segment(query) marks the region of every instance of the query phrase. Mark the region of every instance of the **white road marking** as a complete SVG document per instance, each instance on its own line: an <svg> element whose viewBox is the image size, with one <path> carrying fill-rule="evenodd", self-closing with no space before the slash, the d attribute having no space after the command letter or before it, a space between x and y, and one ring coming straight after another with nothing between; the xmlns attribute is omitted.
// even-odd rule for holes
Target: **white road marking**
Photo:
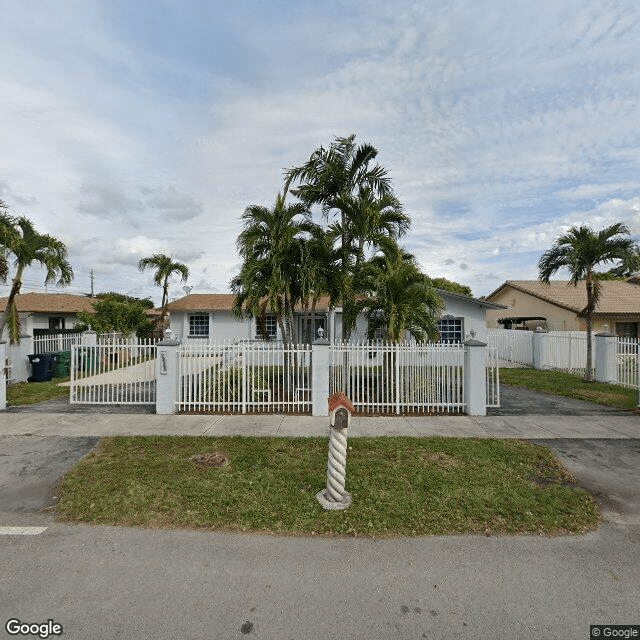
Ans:
<svg viewBox="0 0 640 640"><path fill-rule="evenodd" d="M26 526L19 527L17 526L0 526L0 535L36 535L40 534L45 531L48 527Z"/></svg>

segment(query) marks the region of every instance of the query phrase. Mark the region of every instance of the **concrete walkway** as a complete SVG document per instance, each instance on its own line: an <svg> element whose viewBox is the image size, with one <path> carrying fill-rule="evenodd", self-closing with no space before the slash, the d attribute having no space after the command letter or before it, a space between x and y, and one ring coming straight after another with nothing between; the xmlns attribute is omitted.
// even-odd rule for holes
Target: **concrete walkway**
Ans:
<svg viewBox="0 0 640 640"><path fill-rule="evenodd" d="M14 435L105 436L122 434L137 435L205 435L214 436L231 435L291 437L302 436L326 436L328 432L328 417L283 415L172 415L109 413L53 413L14 410L0 413L0 435ZM579 438L608 438L613 439L640 438L640 415L633 413L603 413L581 415L559 415L539 414L486 416L482 417L448 416L354 417L349 432L349 437L370 436L413 436L484 437L530 439Z"/></svg>

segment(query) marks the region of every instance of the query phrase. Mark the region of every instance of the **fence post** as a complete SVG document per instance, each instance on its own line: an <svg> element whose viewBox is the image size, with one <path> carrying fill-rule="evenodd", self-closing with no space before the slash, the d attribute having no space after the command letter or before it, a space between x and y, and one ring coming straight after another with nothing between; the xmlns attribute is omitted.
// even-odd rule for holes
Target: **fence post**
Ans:
<svg viewBox="0 0 640 640"><path fill-rule="evenodd" d="M595 335L595 378L597 382L614 383L618 383L618 375L616 359L617 353L617 335L609 332L603 332Z"/></svg>
<svg viewBox="0 0 640 640"><path fill-rule="evenodd" d="M97 333L90 329L82 333L81 342L82 346L97 346Z"/></svg>
<svg viewBox="0 0 640 640"><path fill-rule="evenodd" d="M7 344L7 355L9 359L10 371L9 380L12 382L25 382L31 375L31 368L28 355L35 353L35 349L33 336L29 335L21 335L19 344Z"/></svg>
<svg viewBox="0 0 640 640"><path fill-rule="evenodd" d="M7 357L7 343L3 341L0 341L0 410L5 410L7 405L6 400L7 374L7 366L8 362Z"/></svg>
<svg viewBox="0 0 640 640"><path fill-rule="evenodd" d="M312 362L311 389L312 411L312 416L329 416L328 404L329 392L329 340L322 338L318 338L312 344Z"/></svg>
<svg viewBox="0 0 640 640"><path fill-rule="evenodd" d="M465 347L464 362L464 401L467 409L466 413L471 416L482 416L486 415L486 385L487 343L477 340L473 337L463 343Z"/></svg>
<svg viewBox="0 0 640 640"><path fill-rule="evenodd" d="M157 343L156 374L156 414L161 414L166 415L175 414L177 410L178 394L179 356L180 340L167 339Z"/></svg>
<svg viewBox="0 0 640 640"><path fill-rule="evenodd" d="M545 346L547 338L547 332L541 328L537 328L533 333L533 368L539 370L545 369L546 365L545 356Z"/></svg>

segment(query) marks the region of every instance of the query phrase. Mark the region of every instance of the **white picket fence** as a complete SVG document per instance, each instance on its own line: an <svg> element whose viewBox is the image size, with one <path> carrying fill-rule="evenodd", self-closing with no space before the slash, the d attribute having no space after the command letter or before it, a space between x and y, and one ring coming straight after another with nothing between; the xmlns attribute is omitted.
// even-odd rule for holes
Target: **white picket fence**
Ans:
<svg viewBox="0 0 640 640"><path fill-rule="evenodd" d="M246 413L253 412L274 413L309 412L311 408L311 388L310 383L311 345L284 345L280 343L229 343L183 346L179 349L179 371L178 410L186 412L221 412Z"/></svg>
<svg viewBox="0 0 640 640"><path fill-rule="evenodd" d="M156 346L154 340L145 341L139 340L135 345L116 342L91 346L73 345L71 349L70 385L70 403L75 404L155 404L156 396Z"/></svg>

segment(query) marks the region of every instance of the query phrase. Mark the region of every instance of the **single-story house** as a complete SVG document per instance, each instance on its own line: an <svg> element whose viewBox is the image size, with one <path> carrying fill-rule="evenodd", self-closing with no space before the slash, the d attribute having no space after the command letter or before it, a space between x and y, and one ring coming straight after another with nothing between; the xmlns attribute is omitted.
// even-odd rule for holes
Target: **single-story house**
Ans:
<svg viewBox="0 0 640 640"><path fill-rule="evenodd" d="M549 330L586 331L586 321L579 315L587 304L586 287L583 281L575 287L567 281L552 281L547 285L539 281L508 280L487 297L487 301L507 306L507 310L489 309L486 314L487 326L491 328L507 326L511 323L524 325L531 330L539 326ZM593 316L593 332L609 330L620 336L639 338L640 312L640 286L637 279L632 278L625 281L600 281L601 294Z"/></svg>
<svg viewBox="0 0 640 640"><path fill-rule="evenodd" d="M171 332L185 343L194 342L251 341L262 339L254 318L237 319L232 312L235 296L231 294L190 294L168 304ZM506 308L500 304L438 290L446 306L440 321L441 340L448 342L463 342L474 330L476 339L484 339L487 333L485 313L490 309L498 310ZM341 340L341 306L331 310L328 298L321 298L312 317L302 309L297 309L294 315L299 342L310 343L317 337L318 328L322 328L326 338L333 342ZM356 343L367 339L367 318L361 315L351 336L351 341ZM275 340L282 340L275 315L267 314L266 321L268 334Z"/></svg>
<svg viewBox="0 0 640 640"><path fill-rule="evenodd" d="M15 301L21 326L21 334L35 336L45 333L58 332L72 330L75 324L79 322L77 314L81 309L93 313L92 299L86 296L63 293L56 294L30 293L16 295ZM0 298L0 308L4 310L7 303L7 298ZM7 341L7 327L2 338Z"/></svg>
<svg viewBox="0 0 640 640"><path fill-rule="evenodd" d="M92 305L97 299L82 295L77 295L66 293L45 294L41 293L26 293L18 295L15 299L20 323L21 335L35 337L43 334L72 332L76 324L80 322L77 314L80 310L95 313ZM160 317L160 309L148 309L147 314L148 318L153 321ZM7 303L7 298L0 298L0 309L4 310ZM8 340L8 329L6 326L3 335L3 340Z"/></svg>

